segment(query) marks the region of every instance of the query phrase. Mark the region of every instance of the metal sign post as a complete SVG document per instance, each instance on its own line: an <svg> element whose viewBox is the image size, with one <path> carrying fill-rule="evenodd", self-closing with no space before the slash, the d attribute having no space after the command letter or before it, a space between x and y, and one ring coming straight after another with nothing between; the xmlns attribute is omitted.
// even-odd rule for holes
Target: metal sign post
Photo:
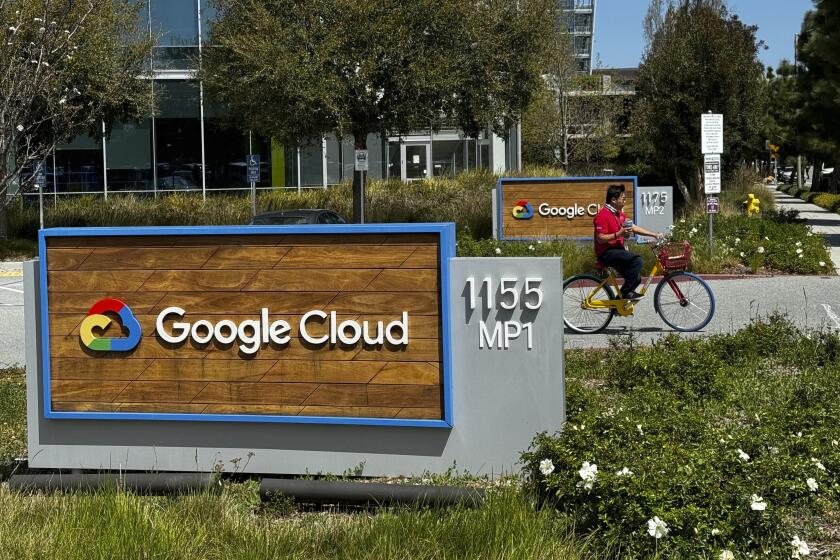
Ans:
<svg viewBox="0 0 840 560"><path fill-rule="evenodd" d="M365 184L366 174L369 168L368 159L368 149L363 149L365 150L356 149L354 153L354 172L359 174L359 179L361 187L361 199L360 208L358 213L359 223L365 223L364 202Z"/></svg>
<svg viewBox="0 0 840 560"><path fill-rule="evenodd" d="M706 195L714 195L721 193L721 155L723 151L723 114L714 114L710 112L701 115L701 150L704 155L704 190ZM711 207L719 208L718 204L710 204L707 199L708 231L708 250L710 257L713 250L713 216L714 212L710 211Z"/></svg>
<svg viewBox="0 0 840 560"><path fill-rule="evenodd" d="M46 182L44 170L45 166L45 162L37 162L34 177L34 183L38 189L39 203L39 211L40 229L44 229L43 192L46 187Z"/></svg>
<svg viewBox="0 0 840 560"><path fill-rule="evenodd" d="M247 157L247 176L251 189L251 196L252 218L256 215L256 184L260 179L260 156L257 154L249 154Z"/></svg>

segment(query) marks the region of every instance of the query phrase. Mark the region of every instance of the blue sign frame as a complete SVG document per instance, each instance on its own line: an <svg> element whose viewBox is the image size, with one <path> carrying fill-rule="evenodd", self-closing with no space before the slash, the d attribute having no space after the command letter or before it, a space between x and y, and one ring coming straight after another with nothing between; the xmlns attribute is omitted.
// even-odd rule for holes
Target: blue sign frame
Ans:
<svg viewBox="0 0 840 560"><path fill-rule="evenodd" d="M331 424L445 428L453 428L451 323L449 262L455 255L455 223L424 223L419 224L369 224L262 226L217 226L102 228L57 228L40 230L38 241L39 245L41 344L44 416L51 419L182 421ZM52 237L86 237L158 235L256 235L279 234L396 234L400 233L438 233L440 240L440 253L439 257L441 296L440 308L441 320L443 383L443 420L431 420L267 415L241 415L158 413L69 412L53 411L51 405L48 295L47 277L46 240Z"/></svg>
<svg viewBox="0 0 840 560"><path fill-rule="evenodd" d="M638 178L635 176L599 176L597 177L552 177L530 178L499 178L497 184L496 193L497 201L497 211L498 239L501 241L506 240L529 241L552 239L563 239L592 240L592 236L586 237L565 237L555 236L547 238L527 237L504 237L503 224L504 211L502 202L503 200L503 188L506 183L517 183L528 182L532 183L549 182L567 182L571 183L580 182L603 181L612 181L623 182L630 181L633 183L634 199L633 209L634 213L632 219L636 223L636 212L638 205Z"/></svg>

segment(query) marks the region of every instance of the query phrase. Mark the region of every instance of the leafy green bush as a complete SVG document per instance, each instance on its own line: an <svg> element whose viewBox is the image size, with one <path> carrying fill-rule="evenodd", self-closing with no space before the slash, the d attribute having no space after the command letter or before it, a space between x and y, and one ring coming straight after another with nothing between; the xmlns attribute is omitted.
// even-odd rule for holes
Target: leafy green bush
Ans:
<svg viewBox="0 0 840 560"><path fill-rule="evenodd" d="M833 272L833 266L823 238L813 234L803 220L798 219L796 211L763 211L757 216L736 215L732 216L719 216L714 222L713 256L709 256L708 245L707 222L705 218L681 219L676 222L673 232L674 239L690 241L693 248L693 270L704 272L715 272L746 267L755 272L762 267L768 270L800 274L824 274Z"/></svg>
<svg viewBox="0 0 840 560"><path fill-rule="evenodd" d="M524 457L530 488L574 522L577 531L604 545L616 545L615 557L718 558L729 549L736 557L791 558L793 536L808 542L814 555L830 550L831 535L819 530L840 507L840 435L835 420L840 411L840 362L840 337L835 333L801 332L783 318L775 317L733 334L691 340L672 335L647 348L635 346L632 339L624 339L602 354L567 352L567 422L561 435L539 434ZM659 539L648 533L649 524L661 519Z"/></svg>

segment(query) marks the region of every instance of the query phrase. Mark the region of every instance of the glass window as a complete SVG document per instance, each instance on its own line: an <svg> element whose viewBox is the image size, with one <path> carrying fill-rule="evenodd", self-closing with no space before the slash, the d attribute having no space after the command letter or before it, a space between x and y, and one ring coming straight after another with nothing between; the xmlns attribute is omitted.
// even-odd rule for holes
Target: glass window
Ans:
<svg viewBox="0 0 840 560"><path fill-rule="evenodd" d="M147 119L140 122L131 122L115 124L110 136L106 140L107 177L109 190L120 191L141 191L153 189L152 159L151 154L152 145L151 138L151 120Z"/></svg>
<svg viewBox="0 0 840 560"><path fill-rule="evenodd" d="M436 140L432 142L433 174L436 177L454 177L457 172L464 170L464 142L457 140Z"/></svg>
<svg viewBox="0 0 840 560"><path fill-rule="evenodd" d="M244 188L249 186L247 175L246 157L249 151L248 134L236 128L227 120L215 118L205 118L205 140L206 184L208 189Z"/></svg>
<svg viewBox="0 0 840 560"><path fill-rule="evenodd" d="M323 186L323 163L322 144L320 139L301 145L300 150L301 182L301 186Z"/></svg>
<svg viewBox="0 0 840 560"><path fill-rule="evenodd" d="M574 27L576 32L585 32L592 33L592 14L574 14Z"/></svg>
<svg viewBox="0 0 840 560"><path fill-rule="evenodd" d="M153 34L157 39L157 46L198 46L198 29L197 8L195 0L150 0L150 8Z"/></svg>
<svg viewBox="0 0 840 560"><path fill-rule="evenodd" d="M377 134L370 134L367 136L368 162L369 169L367 173L367 177L373 179L382 179L384 170L385 160L383 148L383 141L381 136Z"/></svg>
<svg viewBox="0 0 840 560"><path fill-rule="evenodd" d="M200 120L198 85L194 82L180 81L156 81L155 88L159 111L155 124L155 128L158 190L200 190L202 186Z"/></svg>
<svg viewBox="0 0 840 560"><path fill-rule="evenodd" d="M389 142L388 147L388 178L401 179L401 165L400 142Z"/></svg>
<svg viewBox="0 0 840 560"><path fill-rule="evenodd" d="M580 55L586 55L590 54L591 46L591 36L575 36L574 41L575 50L575 54Z"/></svg>
<svg viewBox="0 0 840 560"><path fill-rule="evenodd" d="M103 174L103 164L101 140L84 135L74 138L71 142L58 146L56 153L55 178L56 189L58 193L71 193L100 192L104 191Z"/></svg>
<svg viewBox="0 0 840 560"><path fill-rule="evenodd" d="M327 137L326 147L327 165L327 184L338 184L342 182L342 177L341 144L333 134Z"/></svg>

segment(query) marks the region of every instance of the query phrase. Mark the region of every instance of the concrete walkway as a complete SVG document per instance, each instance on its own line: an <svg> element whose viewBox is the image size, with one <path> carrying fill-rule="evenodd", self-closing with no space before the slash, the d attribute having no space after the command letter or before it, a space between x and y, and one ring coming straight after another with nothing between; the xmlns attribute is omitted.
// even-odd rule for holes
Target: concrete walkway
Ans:
<svg viewBox="0 0 840 560"><path fill-rule="evenodd" d="M830 256L836 270L840 275L840 215L777 190L770 184L770 189L774 194L777 205L782 209L799 211L799 216L805 220L815 233L823 236L829 248Z"/></svg>

